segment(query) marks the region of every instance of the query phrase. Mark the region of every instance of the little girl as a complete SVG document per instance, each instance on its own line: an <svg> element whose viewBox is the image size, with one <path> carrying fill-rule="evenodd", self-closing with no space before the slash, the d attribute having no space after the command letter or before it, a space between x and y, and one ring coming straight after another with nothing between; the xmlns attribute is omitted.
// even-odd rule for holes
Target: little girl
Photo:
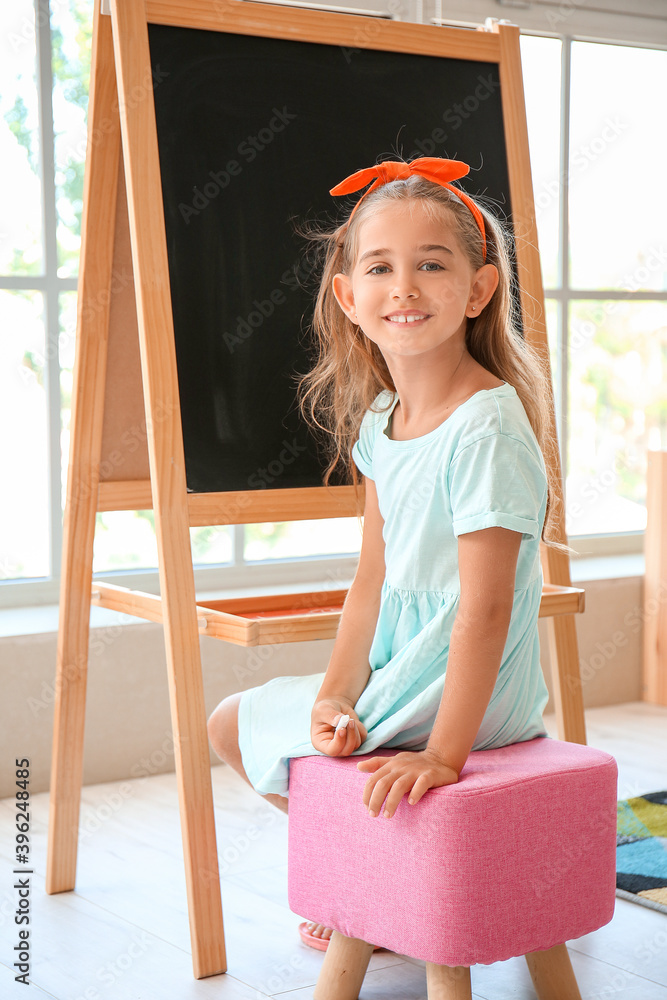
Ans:
<svg viewBox="0 0 667 1000"><path fill-rule="evenodd" d="M537 623L542 587L539 550L551 494L541 450L551 446L548 379L536 355L511 325L510 268L505 235L496 219L451 182L469 172L465 163L421 157L409 163L385 162L352 175L330 192L345 195L374 181L343 224L322 237L327 252L313 322L319 341L319 361L302 385L302 405L309 418L330 430L334 448L327 476L342 459L357 477L350 455L365 478L364 532L357 572L346 599L326 674L279 678L221 701L208 722L214 750L263 795L286 812L290 758L317 753L339 756L369 753L380 747L405 748L392 758L372 757L357 766L369 775L362 798L370 816L392 817L402 799L416 804L430 788L456 782L471 749L493 748L546 735L541 716L548 696L540 666ZM306 933L326 939L328 932L312 925Z"/></svg>

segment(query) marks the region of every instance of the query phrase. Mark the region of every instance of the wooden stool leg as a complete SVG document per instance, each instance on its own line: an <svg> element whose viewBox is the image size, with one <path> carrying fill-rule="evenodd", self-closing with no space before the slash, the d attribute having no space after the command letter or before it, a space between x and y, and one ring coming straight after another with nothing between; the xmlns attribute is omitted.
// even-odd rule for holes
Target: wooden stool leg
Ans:
<svg viewBox="0 0 667 1000"><path fill-rule="evenodd" d="M452 967L430 963L426 963L427 985L428 1000L471 1000L471 987L470 968L464 966Z"/></svg>
<svg viewBox="0 0 667 1000"><path fill-rule="evenodd" d="M314 1000L357 1000L374 947L362 940L348 937L334 930L329 944L313 996Z"/></svg>
<svg viewBox="0 0 667 1000"><path fill-rule="evenodd" d="M582 1000L565 943L547 950L528 953L525 957L539 1000Z"/></svg>

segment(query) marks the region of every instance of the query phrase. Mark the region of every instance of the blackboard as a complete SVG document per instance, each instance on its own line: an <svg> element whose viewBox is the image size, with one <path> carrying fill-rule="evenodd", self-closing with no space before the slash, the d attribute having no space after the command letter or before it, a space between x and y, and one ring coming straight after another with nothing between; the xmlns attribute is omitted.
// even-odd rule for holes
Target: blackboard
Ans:
<svg viewBox="0 0 667 1000"><path fill-rule="evenodd" d="M306 333L312 315L314 266L291 220L339 215L342 209L327 191L346 176L381 159L433 155L459 158L471 164L472 172L461 184L470 194L492 198L510 216L509 187L498 65L490 63L151 24L149 32L188 490L202 492L322 486L323 451L298 413L294 375L310 367Z"/></svg>

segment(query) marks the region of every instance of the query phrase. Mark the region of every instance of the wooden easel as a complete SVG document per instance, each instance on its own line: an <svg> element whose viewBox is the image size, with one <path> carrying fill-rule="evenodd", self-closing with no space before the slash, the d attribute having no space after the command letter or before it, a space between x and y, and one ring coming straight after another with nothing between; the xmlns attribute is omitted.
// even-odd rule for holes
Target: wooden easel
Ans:
<svg viewBox="0 0 667 1000"><path fill-rule="evenodd" d="M96 511L154 509L158 545L161 597L95 583L91 594L95 603L164 623L194 969L197 979L226 971L226 963L198 634L203 633L246 645L335 636L344 591L196 606L189 526L348 516L358 512L353 487L269 490L204 494L187 494L155 117L151 85L147 22L345 45L358 36L363 18L226 0L222 16L219 4L204 0L112 0L112 17L102 16L95 4L91 82L70 458L65 524L49 828L47 893L74 889L81 785L94 530ZM483 33L370 20L369 47L499 62L522 304L530 338L548 360L517 28L503 25ZM556 708L561 739L586 742L574 616L583 609L583 592L571 587L568 557L558 552L544 550L545 589L540 614L549 618ZM136 447L123 450L119 443L130 430L135 432ZM556 451L547 458L558 469Z"/></svg>

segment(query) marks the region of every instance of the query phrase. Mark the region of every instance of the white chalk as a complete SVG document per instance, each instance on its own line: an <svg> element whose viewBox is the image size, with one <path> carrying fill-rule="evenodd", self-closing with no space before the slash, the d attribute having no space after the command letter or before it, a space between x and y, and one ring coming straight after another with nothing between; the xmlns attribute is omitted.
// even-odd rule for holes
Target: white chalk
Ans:
<svg viewBox="0 0 667 1000"><path fill-rule="evenodd" d="M341 730L347 727L350 720L350 715L342 715L338 723L337 724L335 732L337 733Z"/></svg>

